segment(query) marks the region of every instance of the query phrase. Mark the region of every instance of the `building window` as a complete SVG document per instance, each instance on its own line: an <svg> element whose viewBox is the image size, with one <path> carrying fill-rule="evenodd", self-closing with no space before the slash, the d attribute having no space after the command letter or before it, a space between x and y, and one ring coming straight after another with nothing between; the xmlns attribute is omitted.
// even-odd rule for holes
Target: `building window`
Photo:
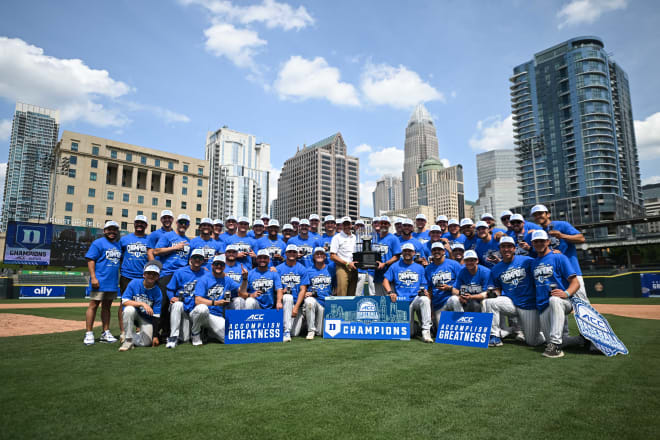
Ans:
<svg viewBox="0 0 660 440"><path fill-rule="evenodd" d="M122 217L126 217L124 218L128 217L128 209L122 209Z"/></svg>
<svg viewBox="0 0 660 440"><path fill-rule="evenodd" d="M64 216L64 224L67 225L71 225L72 221L72 217L70 216Z"/></svg>
<svg viewBox="0 0 660 440"><path fill-rule="evenodd" d="M160 159L155 159L155 161L154 162L156 167L160 167Z"/></svg>
<svg viewBox="0 0 660 440"><path fill-rule="evenodd" d="M107 191L107 199L110 200L114 200L114 192L112 191Z"/></svg>
<svg viewBox="0 0 660 440"><path fill-rule="evenodd" d="M140 161L141 164L146 165L147 163L147 158L145 156L141 156Z"/></svg>
<svg viewBox="0 0 660 440"><path fill-rule="evenodd" d="M99 154L99 147L97 146L93 146L92 149L92 154L96 156L100 155Z"/></svg>
<svg viewBox="0 0 660 440"><path fill-rule="evenodd" d="M202 210L202 205L200 204L196 204L196 211L201 212Z"/></svg>
<svg viewBox="0 0 660 440"><path fill-rule="evenodd" d="M116 159L117 159L118 155L117 151L115 150L111 150L111 158Z"/></svg>
<svg viewBox="0 0 660 440"><path fill-rule="evenodd" d="M97 173L95 172L90 172L90 181L96 181L97 179Z"/></svg>
<svg viewBox="0 0 660 440"><path fill-rule="evenodd" d="M203 182L202 179L197 179L197 185L199 186L203 186Z"/></svg>
<svg viewBox="0 0 660 440"><path fill-rule="evenodd" d="M66 193L69 195L74 195L75 191L75 187L72 185L67 185L67 189Z"/></svg>
<svg viewBox="0 0 660 440"><path fill-rule="evenodd" d="M98 168L98 160L96 159L92 159L91 162L91 167L94 168Z"/></svg>
<svg viewBox="0 0 660 440"><path fill-rule="evenodd" d="M201 190L197 190L197 197L199 198L203 197L202 196L203 191Z"/></svg>
<svg viewBox="0 0 660 440"><path fill-rule="evenodd" d="M136 215L144 215L144 212L142 210L138 210Z"/></svg>
<svg viewBox="0 0 660 440"><path fill-rule="evenodd" d="M203 167L199 167L198 170L198 175L202 176L203 174Z"/></svg>
<svg viewBox="0 0 660 440"><path fill-rule="evenodd" d="M73 203L71 202L66 202L65 205L65 211L68 212L72 212L73 210Z"/></svg>
<svg viewBox="0 0 660 440"><path fill-rule="evenodd" d="M69 161L70 164L72 165L76 165L77 163L77 156L70 156Z"/></svg>
<svg viewBox="0 0 660 440"><path fill-rule="evenodd" d="M186 164L184 164L183 167L183 171L185 172L189 172L189 166Z"/></svg>
<svg viewBox="0 0 660 440"><path fill-rule="evenodd" d="M106 215L111 216L113 215L113 208L111 207L106 207Z"/></svg>
<svg viewBox="0 0 660 440"><path fill-rule="evenodd" d="M93 219L91 218L86 218L86 226L88 227L92 227L93 225Z"/></svg>
<svg viewBox="0 0 660 440"><path fill-rule="evenodd" d="M174 165L172 161L168 161L168 169L172 170L174 169Z"/></svg>
<svg viewBox="0 0 660 440"><path fill-rule="evenodd" d="M181 209L187 209L187 202L183 201L181 203Z"/></svg>
<svg viewBox="0 0 660 440"><path fill-rule="evenodd" d="M188 184L188 176L183 176L182 178L183 184Z"/></svg>
<svg viewBox="0 0 660 440"><path fill-rule="evenodd" d="M153 223L150 227L150 231L153 232L156 230L156 225L154 224Z"/></svg>
<svg viewBox="0 0 660 440"><path fill-rule="evenodd" d="M153 206L157 206L158 204L158 198L154 197L152 199L152 204Z"/></svg>
<svg viewBox="0 0 660 440"><path fill-rule="evenodd" d="M138 204L143 204L144 202L144 196L142 195L138 195L137 201L138 199Z"/></svg>
<svg viewBox="0 0 660 440"><path fill-rule="evenodd" d="M94 205L87 205L87 210L85 211L89 214L93 214L94 212Z"/></svg>
<svg viewBox="0 0 660 440"><path fill-rule="evenodd" d="M187 195L187 187L182 187L182 195Z"/></svg>
<svg viewBox="0 0 660 440"><path fill-rule="evenodd" d="M171 208L172 204L172 203L171 199L166 199L165 202L165 204L167 208Z"/></svg>
<svg viewBox="0 0 660 440"><path fill-rule="evenodd" d="M123 193L122 197L122 201L125 202L129 202L130 198L130 195L127 193Z"/></svg>
<svg viewBox="0 0 660 440"><path fill-rule="evenodd" d="M121 222L121 229L123 230L127 230L127 222Z"/></svg>
<svg viewBox="0 0 660 440"><path fill-rule="evenodd" d="M88 191L88 197L95 197L95 189L93 188L89 188Z"/></svg>
<svg viewBox="0 0 660 440"><path fill-rule="evenodd" d="M72 142L71 145L71 151L78 151L78 143L76 142Z"/></svg>
<svg viewBox="0 0 660 440"><path fill-rule="evenodd" d="M157 220L157 214L156 212L152 212L151 218L153 221Z"/></svg>
<svg viewBox="0 0 660 440"><path fill-rule="evenodd" d="M75 178L76 176L76 170L74 169L69 169L69 173L68 176L72 178Z"/></svg>
<svg viewBox="0 0 660 440"><path fill-rule="evenodd" d="M132 161L132 154L130 153L126 153L126 161Z"/></svg>

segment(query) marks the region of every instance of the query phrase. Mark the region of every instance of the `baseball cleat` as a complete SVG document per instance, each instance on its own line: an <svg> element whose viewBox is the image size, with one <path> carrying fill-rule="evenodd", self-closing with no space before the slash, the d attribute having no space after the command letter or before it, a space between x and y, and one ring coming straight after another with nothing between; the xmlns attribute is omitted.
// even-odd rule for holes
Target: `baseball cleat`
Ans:
<svg viewBox="0 0 660 440"><path fill-rule="evenodd" d="M193 346L200 346L204 343L202 341L201 334L197 333L199 334L193 334L191 335L192 343Z"/></svg>
<svg viewBox="0 0 660 440"><path fill-rule="evenodd" d="M118 351L123 352L128 351L134 348L134 345L132 341L127 339L120 347L118 350Z"/></svg>
<svg viewBox="0 0 660 440"><path fill-rule="evenodd" d="M88 345L94 345L95 341L93 332L86 332L86 333L83 341L84 345L90 346Z"/></svg>
<svg viewBox="0 0 660 440"><path fill-rule="evenodd" d="M125 332L121 332L120 335L119 341L123 344L124 343L126 338L125 336Z"/></svg>
<svg viewBox="0 0 660 440"><path fill-rule="evenodd" d="M433 339L431 338L430 331L428 330L422 330L422 338L423 342L428 343L433 343Z"/></svg>
<svg viewBox="0 0 660 440"><path fill-rule="evenodd" d="M307 340L313 340L315 336L315 332L313 331L309 331L306 337Z"/></svg>
<svg viewBox="0 0 660 440"><path fill-rule="evenodd" d="M290 333L285 333L283 337L283 342L290 342L291 340L291 338Z"/></svg>
<svg viewBox="0 0 660 440"><path fill-rule="evenodd" d="M167 338L166 348L175 348L177 344L177 339L179 338L174 337L171 337Z"/></svg>
<svg viewBox="0 0 660 440"><path fill-rule="evenodd" d="M556 358L563 357L565 353L561 350L559 346L553 343L548 343L545 350L543 354L543 356L551 358Z"/></svg>
<svg viewBox="0 0 660 440"><path fill-rule="evenodd" d="M107 330L102 333L100 340L100 342L105 343L113 343L117 342L117 339L111 334L110 330Z"/></svg>
<svg viewBox="0 0 660 440"><path fill-rule="evenodd" d="M515 333L515 337L516 341L521 342L525 342L525 336L523 332L522 331L518 331L516 332Z"/></svg>
<svg viewBox="0 0 660 440"><path fill-rule="evenodd" d="M503 346L503 342L502 341L499 337L495 336L491 336L489 340L489 342L488 346L491 347L496 347Z"/></svg>

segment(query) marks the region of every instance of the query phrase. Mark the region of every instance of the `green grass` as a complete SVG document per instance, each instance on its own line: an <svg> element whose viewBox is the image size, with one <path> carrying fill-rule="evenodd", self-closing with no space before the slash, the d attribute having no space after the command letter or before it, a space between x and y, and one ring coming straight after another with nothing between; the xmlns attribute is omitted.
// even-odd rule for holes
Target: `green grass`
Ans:
<svg viewBox="0 0 660 440"><path fill-rule="evenodd" d="M82 344L83 331L0 339L1 416L2 438L106 438L137 437L188 438L193 437L265 438L471 438L654 438L660 426L654 408L660 407L660 321L607 316L609 321L632 354L608 358L579 350L567 351L564 359L543 359L540 350L509 342L500 348L481 349L397 341L307 341L298 337L290 344L179 346L175 350L142 348L118 354L118 344L86 347ZM52 317L84 317L81 308L52 309ZM42 316L43 309L21 311ZM111 321L116 324L115 307Z"/></svg>

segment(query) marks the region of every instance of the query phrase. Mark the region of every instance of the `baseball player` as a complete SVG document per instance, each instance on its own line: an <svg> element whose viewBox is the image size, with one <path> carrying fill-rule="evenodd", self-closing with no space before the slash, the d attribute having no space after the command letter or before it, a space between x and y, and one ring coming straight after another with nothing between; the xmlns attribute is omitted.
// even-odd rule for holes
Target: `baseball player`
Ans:
<svg viewBox="0 0 660 440"><path fill-rule="evenodd" d="M222 233L224 225L221 219L216 219L214 220L213 221L213 239L219 242L219 243L223 243L223 241L221 238Z"/></svg>
<svg viewBox="0 0 660 440"><path fill-rule="evenodd" d="M121 250L118 238L119 225L113 221L106 221L103 231L104 236L95 240L91 245L85 256L90 274L90 283L88 289L90 300L86 313L86 332L83 342L86 346L95 344L93 329L93 325L99 304L102 308L101 315L103 331L99 342L112 343L118 341L111 333L109 329L112 302L117 295L119 280L119 267L121 255Z"/></svg>
<svg viewBox="0 0 660 440"><path fill-rule="evenodd" d="M464 265L464 260L463 262L464 254L464 247L462 243L456 243L451 246L451 259L462 265Z"/></svg>
<svg viewBox="0 0 660 440"><path fill-rule="evenodd" d="M487 296L487 291L490 274L490 270L487 268L478 264L478 258L476 252L472 250L467 250L464 254L465 267L462 268L457 277L455 287L460 293L460 300L463 310L457 311L482 312L482 302Z"/></svg>
<svg viewBox="0 0 660 440"><path fill-rule="evenodd" d="M480 220L486 222L488 226L488 229L491 234L498 242L501 236L506 234L506 230L501 228L495 227L496 223L494 216L490 213L485 213L481 216Z"/></svg>
<svg viewBox="0 0 660 440"><path fill-rule="evenodd" d="M279 275L283 289L278 294L276 304L276 309L279 310L283 309L284 331L283 342L291 342L291 336L298 336L302 327L303 321L303 314L300 309L305 295L307 285L309 285L306 268L297 261L298 253L297 245L290 244L286 246L285 254L286 258L285 262L277 266L276 270Z"/></svg>
<svg viewBox="0 0 660 440"><path fill-rule="evenodd" d="M230 238L235 234L237 227L237 220L235 216L231 215L225 219L225 231L219 237L223 242L226 245L230 244Z"/></svg>
<svg viewBox="0 0 660 440"><path fill-rule="evenodd" d="M225 260L225 255L217 255L212 262L212 272L205 275L196 284L194 293L195 297L195 306L190 315L192 322L192 346L202 345L201 330L206 327L212 336L224 343L225 329L225 322L224 313L225 307L231 308L231 299L240 293L247 294L247 279L248 273L247 269L242 268L242 279L240 285L224 274Z"/></svg>
<svg viewBox="0 0 660 440"><path fill-rule="evenodd" d="M237 283L241 282L244 266L238 262L239 249L238 245L230 244L225 250L225 265L223 271L225 275ZM232 297L232 308L236 310L241 310L245 309L245 300L248 295L239 294L239 295ZM212 267L208 267L209 271L212 271Z"/></svg>
<svg viewBox="0 0 660 440"><path fill-rule="evenodd" d="M323 228L324 226L324 231L323 235L319 238L319 246L324 247L329 258L330 248L330 244L334 235L335 235L337 228L336 222L334 217L330 215L324 217Z"/></svg>
<svg viewBox="0 0 660 440"><path fill-rule="evenodd" d="M263 221L259 219L258 219L253 222L252 230L248 231L247 235L254 240L255 240L255 242L259 240L265 236L265 225Z"/></svg>
<svg viewBox="0 0 660 440"><path fill-rule="evenodd" d="M394 220L394 226L395 230L394 235L399 239L401 238L402 232L403 221L404 220L399 217L395 217Z"/></svg>
<svg viewBox="0 0 660 440"><path fill-rule="evenodd" d="M498 239L497 241L490 232L488 224L484 221L479 221L476 225L476 233L477 237L475 241L475 251L479 258L479 264L490 269L502 260L499 251Z"/></svg>
<svg viewBox="0 0 660 440"><path fill-rule="evenodd" d="M450 219L447 223L447 232L441 237L448 240L449 245L452 246L456 243L461 243L462 245L465 241L466 237L460 233L460 227L459 223L457 219Z"/></svg>
<svg viewBox="0 0 660 440"><path fill-rule="evenodd" d="M415 248L412 243L406 243L401 246L402 254L402 259L391 265L385 274L383 282L383 286L387 293L390 297L392 302L399 300L409 300L410 327L412 336L416 333L415 328L416 324L414 318L415 313L419 313L422 326L422 341L429 343L434 342L430 334L430 330L432 325L431 312L431 304L430 295L427 289L427 281L425 275L424 269L421 265L414 262ZM392 283L396 291L392 290Z"/></svg>
<svg viewBox="0 0 660 440"><path fill-rule="evenodd" d="M436 219L436 225L440 227L442 235L446 233L448 229L448 220L447 216L443 215L439 215Z"/></svg>
<svg viewBox="0 0 660 440"><path fill-rule="evenodd" d="M270 263L270 253L268 249L261 249L257 252L256 263L256 267L248 272L247 292L248 296L245 302L245 309L273 309L275 306L275 302L277 295L281 294L282 288L280 277L277 272L269 271Z"/></svg>
<svg viewBox="0 0 660 440"><path fill-rule="evenodd" d="M415 262L422 265L422 266L426 266L428 263L427 259L429 256L427 248L417 239L412 236L413 228L413 221L410 219L404 219L402 222L402 234L399 240L403 250L403 244L409 243L413 245L415 250Z"/></svg>
<svg viewBox="0 0 660 440"><path fill-rule="evenodd" d="M286 244L279 236L279 224L278 220L274 219L269 221L269 224L267 228L268 234L257 241L255 247L258 255L258 251L263 250L267 250L269 257L269 268L278 264L284 261L283 255L284 255Z"/></svg>
<svg viewBox="0 0 660 440"><path fill-rule="evenodd" d="M270 217L268 214L264 213L265 214L262 214L260 218L264 224L265 227L267 228L269 225L270 221Z"/></svg>
<svg viewBox="0 0 660 440"><path fill-rule="evenodd" d="M147 242L147 252L149 261L156 259L161 260L158 258L153 254L153 250L161 236L167 233L172 231L172 224L174 220L172 211L168 210L162 210L160 218L161 223L162 227L158 229L149 234Z"/></svg>
<svg viewBox="0 0 660 440"><path fill-rule="evenodd" d="M256 257L254 250L256 245L256 241L248 236L247 233L250 226L250 223L247 217L240 217L238 220L235 234L234 234L225 240L227 246L232 245L237 249L237 262L245 266L248 270L252 268L252 258Z"/></svg>
<svg viewBox="0 0 660 440"><path fill-rule="evenodd" d="M294 233L295 236L296 234L297 236L300 223L300 219L297 217L292 217L290 220L290 224L292 225Z"/></svg>
<svg viewBox="0 0 660 440"><path fill-rule="evenodd" d="M306 219L301 219L298 230L298 235L288 240L287 244L293 244L297 246L299 254L298 256L298 260L304 267L310 267L313 263L311 257L314 249L317 245L318 242L316 238L310 235L310 222Z"/></svg>
<svg viewBox="0 0 660 440"><path fill-rule="evenodd" d="M429 289L431 289L432 308L433 312L432 318L436 327L442 311L461 311L462 307L459 298L459 292L454 287L457 278L459 273L462 269L461 265L452 259L446 258L444 245L440 242L436 242L431 246L432 258L430 263L425 269L425 275Z"/></svg>
<svg viewBox="0 0 660 440"><path fill-rule="evenodd" d="M190 248L191 252L199 248L204 253L205 262L210 262L216 254L222 253L224 250L220 243L213 238L213 221L209 218L202 218L199 226L200 236L193 238L190 242Z"/></svg>
<svg viewBox="0 0 660 440"><path fill-rule="evenodd" d="M490 273L489 287L494 289L495 297L485 299L483 304L485 313L493 313L493 318L489 346L503 346L502 339L508 335L509 331L501 328L500 324L503 316L518 317L522 328L521 334L516 336L518 340L524 340L528 345L535 346L542 343L546 340L540 332L540 324L538 312L536 308L536 297L532 267L534 259L526 256L516 255L516 247L513 238L504 235L500 240L499 244L502 261L494 266Z"/></svg>
<svg viewBox="0 0 660 440"><path fill-rule="evenodd" d="M123 315L126 338L119 351L127 351L137 346L155 346L159 344L158 337L154 333L154 329L158 329L158 323L160 315L162 294L157 284L160 272L159 266L153 263L149 263L144 268L143 280L137 279L130 282L122 296ZM135 332L136 326L140 328L139 334Z"/></svg>
<svg viewBox="0 0 660 440"><path fill-rule="evenodd" d="M294 227L290 224L284 224L282 228L282 235L281 239L283 240L285 244L288 244L289 240L296 235L294 229Z"/></svg>
<svg viewBox="0 0 660 440"><path fill-rule="evenodd" d="M436 243L442 244L445 249L446 255L449 258L451 248L447 239L442 237L443 233L439 225L433 225L428 229L429 239L425 244L429 256L432 256L432 246Z"/></svg>
<svg viewBox="0 0 660 440"><path fill-rule="evenodd" d="M307 277L309 281L305 294L304 303L305 317L308 327L307 340L313 340L315 335L322 335L323 329L325 298L332 295L333 287L335 276L335 267L333 262L326 264L326 255L324 247L316 247L313 252L313 266L307 269Z"/></svg>
<svg viewBox="0 0 660 440"><path fill-rule="evenodd" d="M374 240L372 247L373 250L380 253L380 261L374 275L375 294L381 296L385 295L385 290L383 286L383 281L385 273L390 266L399 260L401 252L401 246L399 238L389 232L390 226L390 219L386 216L381 216L379 220L380 225L380 229Z"/></svg>
<svg viewBox="0 0 660 440"><path fill-rule="evenodd" d="M427 223L427 219L425 215L420 213L416 215L415 221L416 231L412 233L413 237L420 241L420 243L424 244L430 240L429 232L426 228Z"/></svg>
<svg viewBox="0 0 660 440"><path fill-rule="evenodd" d="M319 240L321 236L319 232L320 218L318 214L311 214L309 217L310 226L310 230L309 232L310 236L311 236Z"/></svg>
<svg viewBox="0 0 660 440"><path fill-rule="evenodd" d="M460 222L460 231L463 236L465 236L463 243L465 250L474 250L476 245L477 238L475 232L475 225L472 219L468 218L463 218Z"/></svg>
<svg viewBox="0 0 660 440"><path fill-rule="evenodd" d="M200 278L209 273L203 266L206 255L203 249L198 248L192 251L189 261L189 266L184 267L176 270L173 275L167 286L170 314L170 332L166 346L168 348L175 348L179 341L186 342L190 340L190 332L191 323L190 314L195 305L194 294L195 287Z"/></svg>

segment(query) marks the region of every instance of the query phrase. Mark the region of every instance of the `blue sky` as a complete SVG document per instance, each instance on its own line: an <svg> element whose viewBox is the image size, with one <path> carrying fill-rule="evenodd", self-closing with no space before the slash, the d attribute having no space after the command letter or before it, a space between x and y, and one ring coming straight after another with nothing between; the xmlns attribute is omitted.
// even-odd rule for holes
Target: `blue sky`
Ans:
<svg viewBox="0 0 660 440"><path fill-rule="evenodd" d="M223 126L257 135L258 141L271 143L274 176L299 145L314 143L340 130L351 152L360 156L362 215L371 215L371 192L380 174L402 171L405 126L416 102L424 102L436 121L441 158L464 165L467 199L477 199L475 154L491 148L513 148L510 121L509 79L513 67L532 58L534 53L578 35L597 35L603 39L607 49L629 74L643 182L660 182L660 59L660 9L655 1L621 0L523 1L335 1L295 2L268 0L243 1L193 0L40 1L24 0L0 5L0 161L6 162L10 127L16 100L60 109L64 129L203 158L206 132Z"/></svg>

